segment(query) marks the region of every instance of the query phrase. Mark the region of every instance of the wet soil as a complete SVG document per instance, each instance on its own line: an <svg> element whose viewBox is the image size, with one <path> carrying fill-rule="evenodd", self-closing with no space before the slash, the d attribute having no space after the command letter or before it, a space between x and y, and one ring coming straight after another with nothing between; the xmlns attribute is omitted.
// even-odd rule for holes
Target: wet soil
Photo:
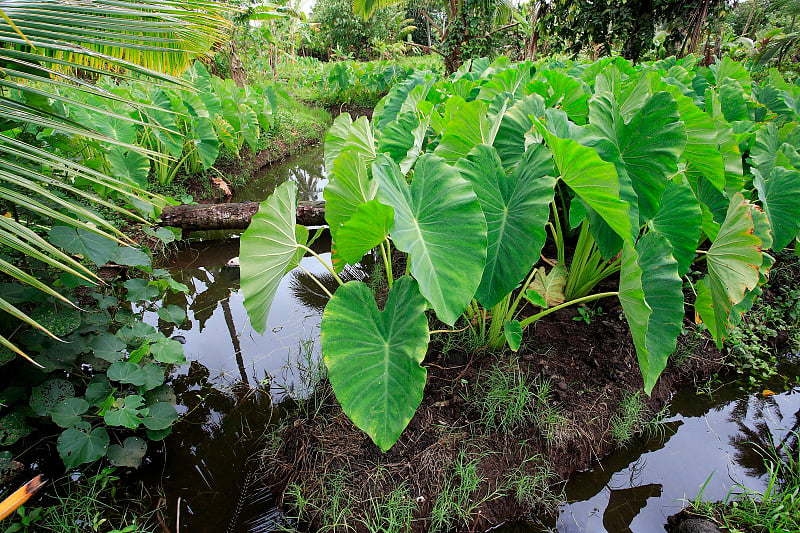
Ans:
<svg viewBox="0 0 800 533"><path fill-rule="evenodd" d="M543 318L525 332L523 345L517 354L471 353L434 341L424 364L429 374L423 402L396 445L383 455L364 433L354 427L333 398L327 383L321 384L316 396L326 399L314 417L289 420L263 466L277 496L290 515L295 501L283 491L292 483L303 485L305 497L314 499L329 493L330 476L342 471L347 473L347 499L354 507L352 526L358 529L357 518L371 512L376 496L388 494L403 482L417 503L413 524L414 531L427 531L432 509L443 487L452 482L453 465L460 452L480 458L478 470L483 482L470 499L474 502L489 498L474 510L471 523L461 526L478 531L530 514L532 509L509 495L487 497L504 486L515 470L536 468L536 456L563 480L573 472L588 468L617 446L611 434L611 420L625 395L642 389L643 384L630 334L619 304L614 298L599 302L604 312L587 324L573 319L579 316L575 309L566 309ZM496 364L507 366L509 372L518 370L529 384L547 378L553 386L548 402L564 418L554 431L545 434L540 423L517 427L508 432L487 431L480 422L481 414L467 399L481 393L485 374ZM680 363L669 365L646 402L651 413L659 413L677 387L707 378L722 367L723 357L710 339L693 340L679 339ZM312 527L320 527L320 516L311 515Z"/></svg>

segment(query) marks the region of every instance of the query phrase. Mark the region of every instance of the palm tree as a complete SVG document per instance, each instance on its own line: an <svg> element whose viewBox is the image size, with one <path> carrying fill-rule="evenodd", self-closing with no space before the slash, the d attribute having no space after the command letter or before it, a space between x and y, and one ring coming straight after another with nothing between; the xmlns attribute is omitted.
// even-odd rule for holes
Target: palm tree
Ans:
<svg viewBox="0 0 800 533"><path fill-rule="evenodd" d="M144 119L152 107L125 100L91 83L101 75L112 75L119 79L147 79L154 83L186 85L176 77L198 57L208 54L222 39L228 28L224 5L198 0L152 0L145 2L130 0L85 0L81 2L0 0L0 201L8 207L10 216L0 216L0 243L32 259L96 283L97 275L39 235L43 221L63 224L124 243L131 242L114 224L82 205L82 201L111 210L131 220L147 222L127 206L146 205L156 214L164 198L89 168L70 158L59 156L29 132L32 127L38 132L51 131L116 145L147 154L142 148L123 144L95 130L89 125L76 123L54 112L54 103L82 107L94 115L107 115L135 127L140 121L121 116L104 107L96 107L81 101L74 95L84 93L134 107ZM0 257L0 272L70 304L68 299L32 275L25 266L16 266ZM0 309L33 327L48 331L20 309L0 297ZM0 335L0 344L21 355L27 357L9 338ZM91 192L90 188L111 191L116 200Z"/></svg>

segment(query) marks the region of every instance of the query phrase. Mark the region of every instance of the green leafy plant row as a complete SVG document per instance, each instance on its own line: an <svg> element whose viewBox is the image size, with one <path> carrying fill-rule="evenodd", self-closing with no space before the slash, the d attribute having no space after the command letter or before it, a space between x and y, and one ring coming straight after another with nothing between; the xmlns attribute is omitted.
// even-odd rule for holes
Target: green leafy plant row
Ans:
<svg viewBox="0 0 800 533"><path fill-rule="evenodd" d="M720 346L729 329L759 294L774 259L766 252L794 245L800 228L800 164L797 105L800 87L786 83L776 71L762 84L753 83L745 67L728 58L703 68L691 56L635 66L617 57L590 63L511 63L506 59L473 61L449 77L418 74L395 86L376 108L372 120L341 115L325 138L325 162L330 180L325 190L326 216L334 242L333 265L326 265L334 275L377 246L388 266L391 248L407 254L406 275L394 280L388 267L390 292L382 312L364 282L341 283L322 315L322 351L333 389L346 414L385 451L394 444L420 404L427 376L423 362L430 335L426 311L432 309L439 321L451 326L463 317L486 347L518 349L525 327L563 307L609 297L618 298L632 333L646 393L650 394L674 349L685 316L684 281L691 269L705 272L692 284L695 311ZM262 330L279 280L308 249L305 232L295 229L295 187L287 182L265 201L242 239L242 285L253 328ZM617 289L596 293L596 285L618 272ZM552 242L557 258L541 258L546 242Z"/></svg>
<svg viewBox="0 0 800 533"><path fill-rule="evenodd" d="M98 142L88 144L96 156L89 159L98 170L105 171L134 186L147 188L148 177L152 174L162 185L170 183L180 171L190 175L210 169L223 151L237 156L244 144L257 151L260 134L270 130L281 98L289 97L271 85L237 87L233 80L213 77L200 62L196 62L181 75L185 85L162 86L138 80L116 81L106 77L99 79L98 86L114 98L66 90L73 103L55 109L67 119L83 124L120 144L108 148ZM107 110L106 114L93 113L95 107ZM134 102L139 105L135 109L127 102Z"/></svg>

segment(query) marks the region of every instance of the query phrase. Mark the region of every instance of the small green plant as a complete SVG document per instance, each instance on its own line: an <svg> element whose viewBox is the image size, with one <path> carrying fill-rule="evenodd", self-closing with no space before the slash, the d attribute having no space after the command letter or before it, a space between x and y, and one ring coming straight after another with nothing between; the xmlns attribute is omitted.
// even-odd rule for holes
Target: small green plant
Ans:
<svg viewBox="0 0 800 533"><path fill-rule="evenodd" d="M4 533L28 532L83 533L90 531L94 533L150 533L154 531L149 525L149 520L137 513L135 501L120 500L117 496L117 485L119 478L114 473L114 468L103 468L98 474L76 480L68 480L63 484L55 482L55 502L28 511L21 507L14 518L12 524L5 529Z"/></svg>
<svg viewBox="0 0 800 533"><path fill-rule="evenodd" d="M563 500L563 492L554 492L552 486L558 476L541 456L527 458L521 465L510 472L507 479L510 493L519 504L529 508L540 507L554 507Z"/></svg>
<svg viewBox="0 0 800 533"><path fill-rule="evenodd" d="M478 378L478 382L473 393L468 395L466 399L480 414L480 422L486 431L495 431L508 432L513 428L525 425L533 421L536 415L537 397L535 393L527 382L514 358L507 361L499 361Z"/></svg>
<svg viewBox="0 0 800 533"><path fill-rule="evenodd" d="M594 308L590 308L584 305L582 305L576 308L579 314L579 315L573 318L574 321L578 321L590 324L592 320L603 314L602 307L598 306Z"/></svg>
<svg viewBox="0 0 800 533"><path fill-rule="evenodd" d="M454 463L452 475L445 479L431 512L429 532L446 531L470 523L474 518L474 513L480 505L499 497L503 494L502 487L498 487L484 495L480 495L480 485L485 481L478 471L480 462L484 455L469 455L465 450L461 450Z"/></svg>
<svg viewBox="0 0 800 533"><path fill-rule="evenodd" d="M342 469L331 474L324 474L320 484L321 490L317 493L309 493L305 484L294 482L287 487L285 494L296 511L298 519L309 523L314 522L320 532L353 530L353 508L348 504L350 493L348 482L348 473Z"/></svg>
<svg viewBox="0 0 800 533"><path fill-rule="evenodd" d="M761 450L767 472L767 482L764 490L756 490L738 485L731 490L724 502L710 502L703 500L703 489L690 504L690 510L694 513L709 517L731 531L755 531L772 533L800 531L800 452L797 448L797 432L792 438L788 438L778 446L772 445L766 450ZM784 442L794 442L794 448L787 446Z"/></svg>
<svg viewBox="0 0 800 533"><path fill-rule="evenodd" d="M371 498L372 512L362 522L367 531L371 533L401 533L411 530L412 517L417 505L415 501L410 495L408 487L403 483L384 496Z"/></svg>
<svg viewBox="0 0 800 533"><path fill-rule="evenodd" d="M620 403L619 412L610 419L610 432L613 439L619 446L625 446L636 436L641 434L654 435L661 431L661 423L666 417L668 410L666 406L658 413L653 413L645 402L641 391L627 392Z"/></svg>

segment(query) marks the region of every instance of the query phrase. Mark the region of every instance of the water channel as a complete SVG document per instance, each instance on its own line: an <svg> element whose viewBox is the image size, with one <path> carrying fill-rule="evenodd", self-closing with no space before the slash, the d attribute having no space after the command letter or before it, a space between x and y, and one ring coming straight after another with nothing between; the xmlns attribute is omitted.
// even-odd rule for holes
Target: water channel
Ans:
<svg viewBox="0 0 800 533"><path fill-rule="evenodd" d="M164 513L172 524L180 516L180 530L201 533L235 532L266 533L274 530L280 518L267 490L254 475L258 438L291 410L293 401L308 393L302 369L319 356L318 333L325 297L296 269L282 280L263 336L252 330L244 308L238 269L228 263L239 254L237 235L206 235L182 245L164 258L161 265L192 290L189 295L169 295L160 305L176 304L187 311L187 319L179 328L159 321L155 310L146 312L145 319L167 335L182 339L189 364L173 373L173 384L184 419L162 445L163 461L153 461L140 474L158 479L168 502ZM764 467L756 445L783 441L800 428L800 365L796 364L783 372L794 380L765 384L778 394L766 397L733 384L712 392L683 391L676 394L660 433L649 439L641 439L601 460L592 470L574 474L565 487L567 502L560 506L556 515L528 523L508 524L497 530L508 532L558 531L565 532L664 532L665 517L678 511L686 500L694 498L704 485L705 498L722 500L737 483L756 489L764 486ZM276 185L287 179L297 181L301 200L320 200L326 182L321 147L312 147L300 156L265 169L247 188L238 192L236 201L265 199ZM323 268L310 256L301 262L308 271L322 274ZM314 246L325 258L331 244L321 237ZM366 278L369 267L351 272L352 276Z"/></svg>

